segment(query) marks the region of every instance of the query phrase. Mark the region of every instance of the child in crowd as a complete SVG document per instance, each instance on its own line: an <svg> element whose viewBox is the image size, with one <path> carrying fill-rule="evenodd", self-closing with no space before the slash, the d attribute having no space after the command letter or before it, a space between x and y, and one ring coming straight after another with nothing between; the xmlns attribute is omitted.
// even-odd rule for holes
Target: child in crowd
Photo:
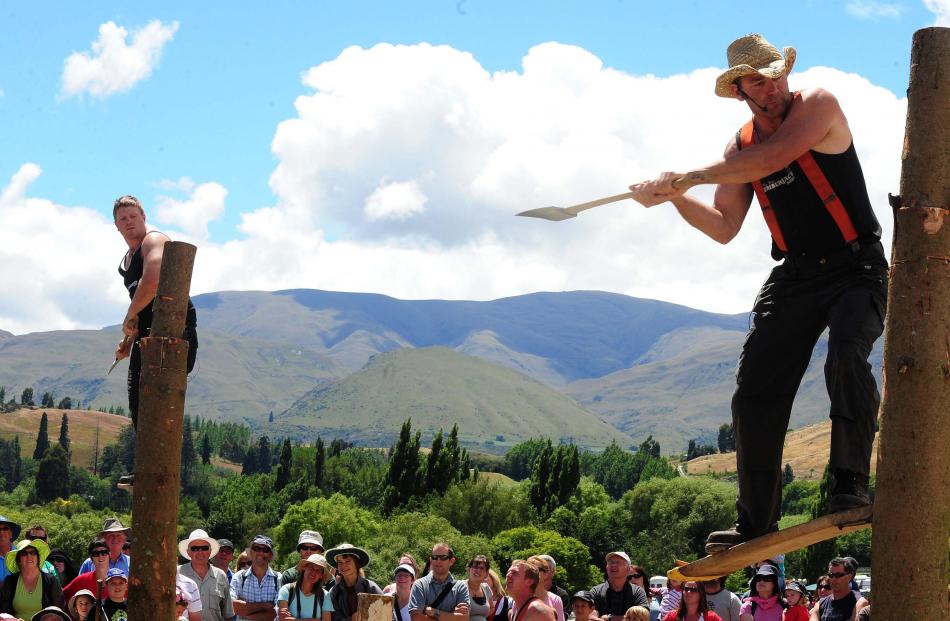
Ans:
<svg viewBox="0 0 950 621"><path fill-rule="evenodd" d="M106 596L100 604L104 617L104 621L128 621L127 604L128 582L128 578L125 572L121 569L116 567L109 570L106 577L105 586L105 590Z"/></svg>
<svg viewBox="0 0 950 621"><path fill-rule="evenodd" d="M796 580L786 582L785 594L787 605L783 621L809 621L810 615L807 606L807 590L804 584Z"/></svg>
<svg viewBox="0 0 950 621"><path fill-rule="evenodd" d="M574 614L575 621L589 621L590 616L594 608L594 601L592 596L589 591L578 591L573 595L571 608Z"/></svg>

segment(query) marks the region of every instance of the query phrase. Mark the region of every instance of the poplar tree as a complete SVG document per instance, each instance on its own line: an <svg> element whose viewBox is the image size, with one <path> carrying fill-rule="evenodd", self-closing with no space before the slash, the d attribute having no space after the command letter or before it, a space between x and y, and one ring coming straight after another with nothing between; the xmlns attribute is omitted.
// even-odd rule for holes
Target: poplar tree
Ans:
<svg viewBox="0 0 950 621"><path fill-rule="evenodd" d="M210 441L209 437L206 432L202 437L202 443L201 456L202 464L206 465L210 464L212 454L212 450Z"/></svg>
<svg viewBox="0 0 950 621"><path fill-rule="evenodd" d="M42 502L49 502L58 498L67 498L69 494L69 461L65 449L58 445L54 445L48 450L40 461L36 475L35 486L37 499Z"/></svg>
<svg viewBox="0 0 950 621"><path fill-rule="evenodd" d="M318 436L315 447L314 470L314 485L319 488L322 487L325 473L326 450L322 437Z"/></svg>
<svg viewBox="0 0 950 621"><path fill-rule="evenodd" d="M35 448L33 455L33 460L40 460L50 446L48 435L48 420L47 413L43 412L41 417ZM24 390L24 396L26 393Z"/></svg>
<svg viewBox="0 0 950 621"><path fill-rule="evenodd" d="M285 438L280 449L279 461L276 474L275 489L279 491L285 487L289 483L292 457L292 450L289 438Z"/></svg>
<svg viewBox="0 0 950 621"><path fill-rule="evenodd" d="M69 457L70 451L69 424L68 415L65 413L62 414L58 443L64 450Z"/></svg>
<svg viewBox="0 0 950 621"><path fill-rule="evenodd" d="M420 484L422 468L422 461L420 453L421 432L412 433L411 424L411 419L407 419L402 425L399 438L391 451L383 499L383 512L389 514L395 509L405 505L413 498L423 493L424 489Z"/></svg>

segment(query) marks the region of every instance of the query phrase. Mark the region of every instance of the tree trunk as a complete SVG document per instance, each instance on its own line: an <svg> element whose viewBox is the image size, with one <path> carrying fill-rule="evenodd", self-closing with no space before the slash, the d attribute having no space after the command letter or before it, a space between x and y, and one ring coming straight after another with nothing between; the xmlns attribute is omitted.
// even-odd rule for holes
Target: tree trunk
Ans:
<svg viewBox="0 0 950 621"><path fill-rule="evenodd" d="M873 528L873 616L877 619L947 619L948 527L950 516L950 370L950 156L950 28L929 28L916 31L913 40L899 208L895 210L895 227L885 339L883 395Z"/></svg>
<svg viewBox="0 0 950 621"><path fill-rule="evenodd" d="M170 242L165 245L158 289L153 307L154 317L150 336L140 339L142 365L137 433L132 517L135 539L129 588L129 613L138 621L171 621L175 620L175 576L177 568L177 534L183 418L187 380L187 358L189 343L181 338L184 328L195 247L181 242Z"/></svg>

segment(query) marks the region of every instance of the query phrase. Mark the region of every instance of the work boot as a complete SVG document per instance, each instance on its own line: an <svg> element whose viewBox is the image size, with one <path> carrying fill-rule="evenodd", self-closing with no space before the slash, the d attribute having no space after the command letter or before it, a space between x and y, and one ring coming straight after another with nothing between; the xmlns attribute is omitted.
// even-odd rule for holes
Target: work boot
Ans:
<svg viewBox="0 0 950 621"><path fill-rule="evenodd" d="M830 497L828 503L828 513L834 513L871 505L872 501L869 494L869 479L867 475L841 469L834 469L829 474L829 489Z"/></svg>
<svg viewBox="0 0 950 621"><path fill-rule="evenodd" d="M748 540L736 527L730 529L712 532L708 535L705 547L707 554L716 554Z"/></svg>

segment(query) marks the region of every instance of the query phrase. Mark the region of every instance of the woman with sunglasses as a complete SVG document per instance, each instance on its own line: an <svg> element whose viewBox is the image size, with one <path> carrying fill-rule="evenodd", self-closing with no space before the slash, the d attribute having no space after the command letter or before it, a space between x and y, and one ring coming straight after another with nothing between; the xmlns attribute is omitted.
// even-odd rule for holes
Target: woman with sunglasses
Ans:
<svg viewBox="0 0 950 621"><path fill-rule="evenodd" d="M41 610L49 606L65 607L61 588L56 576L44 573L40 569L48 556L49 549L46 543L39 539L19 541L15 548L6 554L5 563L10 574L4 579L0 592L0 612L11 614L20 619L29 619Z"/></svg>
<svg viewBox="0 0 950 621"><path fill-rule="evenodd" d="M831 595L832 591L832 587L830 581L829 576L826 574L819 577L816 582L816 587L814 597L814 602L810 608L810 612L817 609L819 601L824 597Z"/></svg>
<svg viewBox="0 0 950 621"><path fill-rule="evenodd" d="M744 602L740 610L740 621L782 621L786 604L779 589L778 573L774 565L764 564L757 569L755 576L749 582L751 594Z"/></svg>
<svg viewBox="0 0 950 621"><path fill-rule="evenodd" d="M110 554L108 545L104 539L94 539L88 548L88 557L92 562L92 571L81 573L63 588L63 596L68 602L78 592L84 589L94 593L98 593L97 581L105 582L109 566Z"/></svg>
<svg viewBox="0 0 950 621"><path fill-rule="evenodd" d="M723 621L716 613L709 610L704 589L697 581L687 581L682 584L682 596L677 609L670 612L664 617L663 621Z"/></svg>
<svg viewBox="0 0 950 621"><path fill-rule="evenodd" d="M487 583L489 566L489 561L485 555L477 555L472 558L467 567L468 573L468 579L467 584L470 596L469 615L469 621L486 621L492 610L493 594L491 588Z"/></svg>

